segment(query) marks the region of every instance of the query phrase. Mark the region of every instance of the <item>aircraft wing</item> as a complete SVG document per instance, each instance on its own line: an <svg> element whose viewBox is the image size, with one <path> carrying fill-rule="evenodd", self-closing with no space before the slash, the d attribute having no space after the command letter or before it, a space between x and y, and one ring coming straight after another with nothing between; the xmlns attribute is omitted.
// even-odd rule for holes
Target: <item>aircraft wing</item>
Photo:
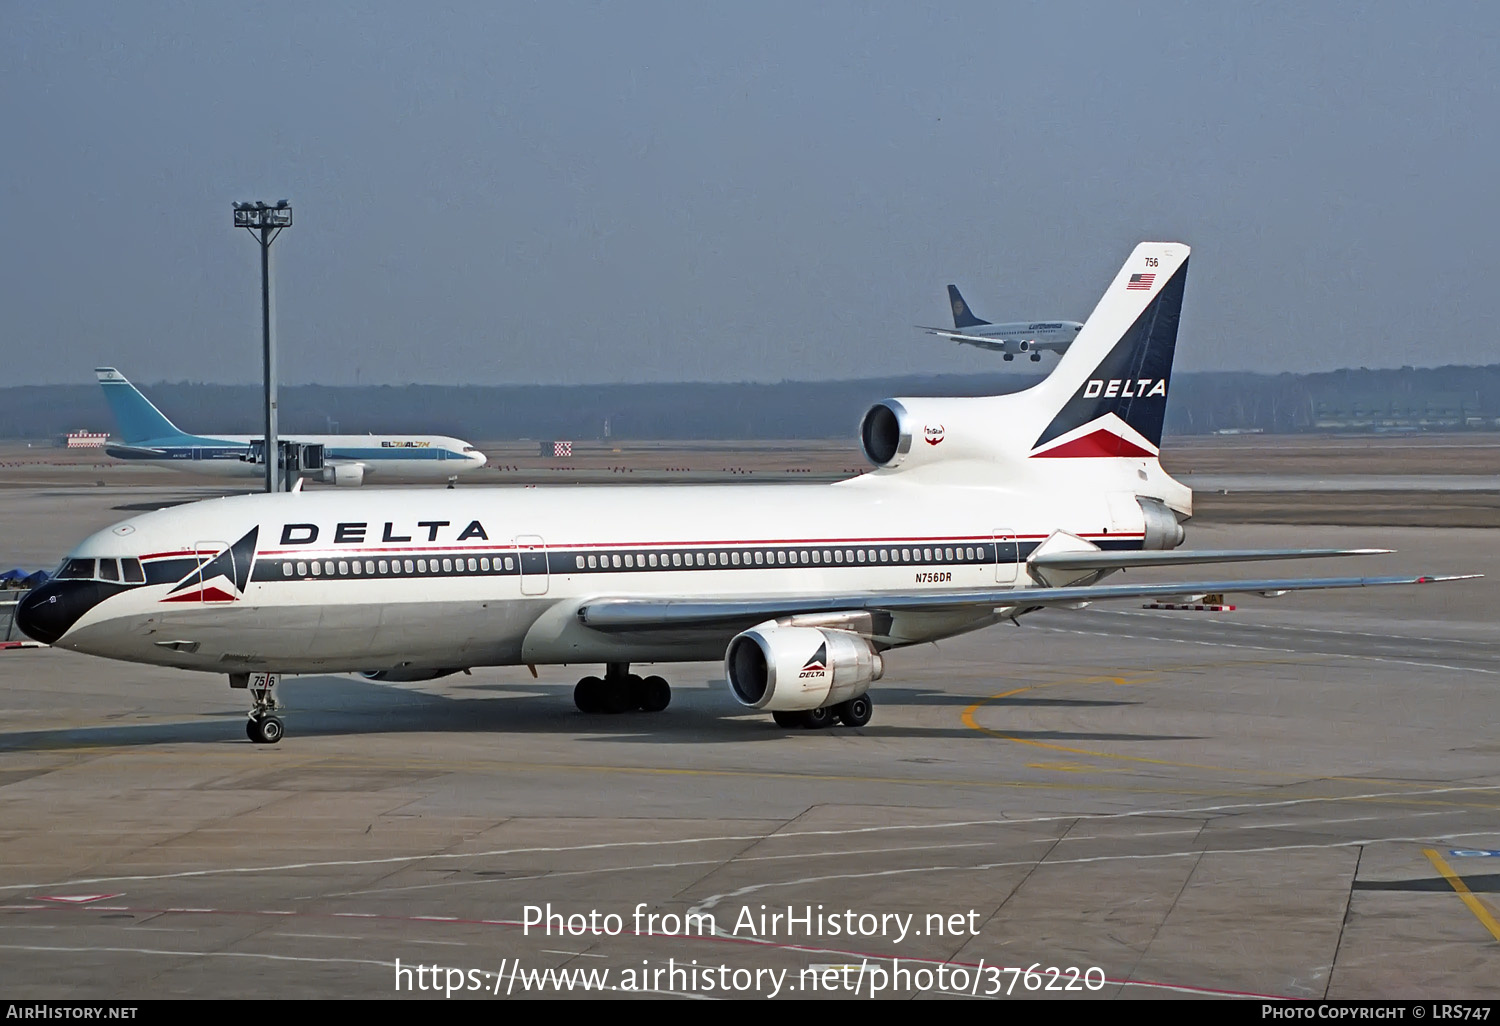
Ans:
<svg viewBox="0 0 1500 1026"><path fill-rule="evenodd" d="M1295 591L1438 583L1482 577L1474 574L1334 578L1196 581L1173 583L1014 588L920 593L872 593L802 598L795 596L725 599L598 598L583 604L576 613L582 625L604 632L674 629L748 627L767 620L800 614L858 612L903 613L972 610L979 615L1118 599L1160 598L1232 593L1274 596Z"/></svg>
<svg viewBox="0 0 1500 1026"><path fill-rule="evenodd" d="M1002 338L973 335L951 329L946 329L917 325L924 331L947 338L954 341L996 351L1004 351L1006 347Z"/></svg>

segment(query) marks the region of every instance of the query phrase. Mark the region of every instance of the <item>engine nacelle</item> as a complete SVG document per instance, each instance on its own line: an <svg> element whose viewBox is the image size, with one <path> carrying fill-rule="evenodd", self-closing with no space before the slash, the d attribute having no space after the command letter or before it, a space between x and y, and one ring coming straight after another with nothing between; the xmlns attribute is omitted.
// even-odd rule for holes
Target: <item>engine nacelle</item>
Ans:
<svg viewBox="0 0 1500 1026"><path fill-rule="evenodd" d="M874 405L864 414L860 426L860 442L864 456L878 468L908 467L950 459L991 458L995 451L994 431L990 424L994 416L989 411L990 398L933 398L915 397L886 399Z"/></svg>
<svg viewBox="0 0 1500 1026"><path fill-rule="evenodd" d="M747 707L776 712L813 710L860 696L883 674L883 659L864 638L851 632L810 627L769 625L754 627L733 638L726 652L725 673L737 700Z"/></svg>
<svg viewBox="0 0 1500 1026"><path fill-rule="evenodd" d="M376 671L363 671L358 675L369 680L397 683L404 683L430 680L466 671L462 668L431 669L403 668L396 669Z"/></svg>
<svg viewBox="0 0 1500 1026"><path fill-rule="evenodd" d="M1137 502L1144 516L1144 536L1142 548L1148 550L1173 550L1183 542L1185 535L1184 530L1175 513L1158 499L1138 496Z"/></svg>
<svg viewBox="0 0 1500 1026"><path fill-rule="evenodd" d="M325 465L322 474L323 481L338 486L354 487L362 485L364 470L364 464L350 464Z"/></svg>

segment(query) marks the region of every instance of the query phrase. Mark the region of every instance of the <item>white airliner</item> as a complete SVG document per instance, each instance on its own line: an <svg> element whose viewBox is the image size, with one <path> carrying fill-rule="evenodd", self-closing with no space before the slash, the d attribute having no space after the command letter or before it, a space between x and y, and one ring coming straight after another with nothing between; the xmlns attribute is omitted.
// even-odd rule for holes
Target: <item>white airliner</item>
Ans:
<svg viewBox="0 0 1500 1026"><path fill-rule="evenodd" d="M954 322L954 330L921 326L925 331L965 344L1000 352L1006 362L1018 355L1029 354L1031 361L1039 362L1043 351L1061 354L1067 350L1083 327L1083 323L1062 320L1019 322L996 324L978 318L968 306L954 284L947 285Z"/></svg>
<svg viewBox="0 0 1500 1026"><path fill-rule="evenodd" d="M96 368L96 375L114 415L122 442L105 446L111 457L131 462L224 477L264 477L264 465L252 459L252 443L263 441L259 436L224 435L206 436L185 434L115 368ZM282 435L284 441L324 446L324 468L306 477L342 486L360 486L367 477L389 483L451 480L486 463L486 456L464 440L443 435Z"/></svg>
<svg viewBox="0 0 1500 1026"><path fill-rule="evenodd" d="M23 599L15 620L31 638L114 659L228 674L231 686L251 688L250 738L265 743L282 737L273 688L281 675L360 671L375 679L414 682L477 666L595 663L607 672L578 681L573 697L582 711L662 710L671 698L666 680L630 674L630 664L722 659L734 698L788 726L864 725L871 716L870 685L884 674L889 650L946 638L1041 609L1115 599L1410 584L1454 579L1420 576L1099 584L1104 575L1125 568L1369 553L1382 550L1169 551L1181 543L1192 492L1163 471L1158 455L1190 248L1174 242L1138 245L1053 373L1029 390L996 397L886 399L864 414L860 438L874 472L832 484L431 490L259 494L204 501L140 515L92 535L69 555L54 578Z"/></svg>

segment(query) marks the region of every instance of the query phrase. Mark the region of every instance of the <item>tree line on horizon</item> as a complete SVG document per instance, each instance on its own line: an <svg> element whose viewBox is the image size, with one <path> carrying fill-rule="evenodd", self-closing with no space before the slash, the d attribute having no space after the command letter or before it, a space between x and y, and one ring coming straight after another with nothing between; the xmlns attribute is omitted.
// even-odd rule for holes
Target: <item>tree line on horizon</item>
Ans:
<svg viewBox="0 0 1500 1026"><path fill-rule="evenodd" d="M821 382L562 385L281 386L281 430L300 433L410 432L453 435L475 441L530 439L783 439L852 437L866 408L884 398L905 395L990 396L1034 385L1040 375L1004 374L893 377ZM1187 435L1231 431L1282 433L1356 429L1362 424L1410 424L1435 428L1495 429L1500 426L1500 365L1476 367L1356 369L1317 373L1198 372L1174 374L1166 424L1168 434ZM116 431L98 384L0 387L0 439L54 440L71 431ZM179 382L139 386L169 419L188 433L256 434L262 428L262 388Z"/></svg>

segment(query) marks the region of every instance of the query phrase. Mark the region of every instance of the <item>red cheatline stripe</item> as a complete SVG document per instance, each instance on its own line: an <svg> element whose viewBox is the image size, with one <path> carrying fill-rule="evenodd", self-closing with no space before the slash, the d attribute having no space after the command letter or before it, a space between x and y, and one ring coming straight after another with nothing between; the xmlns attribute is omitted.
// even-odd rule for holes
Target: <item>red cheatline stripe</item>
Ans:
<svg viewBox="0 0 1500 1026"><path fill-rule="evenodd" d="M737 548L780 545L813 547L834 546L876 547L927 546L994 543L994 534L956 538L838 539L766 539L744 540L644 542L621 541L576 543L556 542L523 551L549 551L587 549ZM515 552L516 546L498 543L488 543L480 545L446 546L426 544L419 548L371 547L308 548L264 550L257 553L257 558L293 555L312 556L364 553L394 553L416 557L428 552L498 552L503 555ZM1143 537L1142 533L1109 533L1088 532L1078 535L1083 538L1131 540ZM1002 542L1044 540L1046 534L1000 535Z"/></svg>

